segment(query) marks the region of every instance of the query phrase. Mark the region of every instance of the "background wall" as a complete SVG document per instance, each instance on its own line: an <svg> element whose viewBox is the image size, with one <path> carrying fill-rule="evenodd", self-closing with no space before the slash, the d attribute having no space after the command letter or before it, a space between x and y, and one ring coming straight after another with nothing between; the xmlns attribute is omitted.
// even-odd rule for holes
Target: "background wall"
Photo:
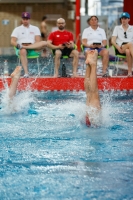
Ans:
<svg viewBox="0 0 133 200"><path fill-rule="evenodd" d="M57 18L62 17L66 19L66 24L67 22L66 29L74 33L75 26L74 28L74 20L70 19L68 19L68 11L64 5L63 3L59 3L41 4L33 3L35 4L0 4L0 47L10 47L10 36L12 32L15 27L20 25L21 23L21 13L25 11L27 11L31 12L31 21L30 19L31 24L36 26L40 27L40 23L42 18L42 16L46 15L48 16L48 20L47 25L48 23L48 29L50 33L53 26L54 27L55 27Z"/></svg>

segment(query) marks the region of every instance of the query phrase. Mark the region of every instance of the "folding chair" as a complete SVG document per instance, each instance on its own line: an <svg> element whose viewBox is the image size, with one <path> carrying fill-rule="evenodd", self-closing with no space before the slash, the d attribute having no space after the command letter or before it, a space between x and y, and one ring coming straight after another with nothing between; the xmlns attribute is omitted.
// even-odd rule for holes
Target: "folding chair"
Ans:
<svg viewBox="0 0 133 200"><path fill-rule="evenodd" d="M124 55L116 53L116 49L113 45L113 47L115 54L115 60L116 74L117 77L118 73L118 69L119 71L118 62L120 61L120 57L121 58L125 59L126 58L126 54Z"/></svg>
<svg viewBox="0 0 133 200"><path fill-rule="evenodd" d="M67 77L66 70L66 59L69 59L70 57L66 55L65 55L61 57L62 62L61 73L62 78L63 77ZM74 45L74 49L77 49L77 45L75 43ZM52 50L52 53L54 56L53 52Z"/></svg>
<svg viewBox="0 0 133 200"><path fill-rule="evenodd" d="M39 76L40 74L39 60L40 54L32 56L27 56L27 59L36 59L37 63L38 71ZM19 56L16 54L18 57L18 63L20 66L21 63L20 56ZM15 51L16 53L16 47L14 47Z"/></svg>

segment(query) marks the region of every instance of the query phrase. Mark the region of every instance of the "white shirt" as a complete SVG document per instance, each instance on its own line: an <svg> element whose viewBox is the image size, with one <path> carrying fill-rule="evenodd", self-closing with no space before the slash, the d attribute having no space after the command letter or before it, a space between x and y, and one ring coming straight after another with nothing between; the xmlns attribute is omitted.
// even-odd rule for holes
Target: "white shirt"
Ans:
<svg viewBox="0 0 133 200"><path fill-rule="evenodd" d="M39 36L41 35L40 32L39 28L35 26L31 25L28 26L30 27L26 27L22 25L20 26L15 28L12 33L11 36L11 37L15 37L17 38L17 42L20 44L25 43L34 43L35 41L35 36Z"/></svg>
<svg viewBox="0 0 133 200"><path fill-rule="evenodd" d="M130 42L133 42L133 26L130 26L129 24L127 31L124 30L122 26L123 25L117 26L116 26L113 32L112 36L118 37L116 39L116 43L120 46L121 46L123 42L128 42L126 43ZM124 32L126 32L127 38L125 38Z"/></svg>
<svg viewBox="0 0 133 200"><path fill-rule="evenodd" d="M100 28L99 27L95 30L90 27L89 27L85 29L84 30L82 35L82 39L87 39L87 44L90 45L96 42L97 43L101 43L101 45L103 40L107 40L106 35L104 29Z"/></svg>

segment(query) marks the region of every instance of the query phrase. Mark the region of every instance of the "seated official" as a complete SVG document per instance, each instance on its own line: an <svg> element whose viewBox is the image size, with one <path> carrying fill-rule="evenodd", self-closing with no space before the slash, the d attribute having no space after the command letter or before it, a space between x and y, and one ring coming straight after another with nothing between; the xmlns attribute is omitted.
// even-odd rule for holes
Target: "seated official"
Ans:
<svg viewBox="0 0 133 200"><path fill-rule="evenodd" d="M28 68L27 54L29 56L35 56L40 54L38 53L33 50L27 50L23 48L22 49L22 44L23 45L27 46L36 42L39 42L41 39L40 35L41 36L39 28L35 26L30 25L30 13L26 12L23 12L22 15L22 25L15 28L12 33L11 36L11 44L16 47L16 55L20 56L20 59L25 72L24 77L27 78L29 77Z"/></svg>
<svg viewBox="0 0 133 200"><path fill-rule="evenodd" d="M87 21L89 25L89 27L85 29L84 30L82 36L82 44L84 47L85 54L86 56L86 51L91 50L95 50L95 48L98 52L98 56L99 54L102 58L103 70L103 77L104 77L108 76L107 71L109 60L109 52L105 47L107 44L107 40L105 32L102 28L99 28L98 23L98 17L96 16L91 16Z"/></svg>
<svg viewBox="0 0 133 200"><path fill-rule="evenodd" d="M49 48L53 49L53 51L55 59L55 66L54 77L58 77L60 62L60 58L63 56L73 57L73 77L75 77L77 76L78 58L78 54L79 54L77 50L75 49L74 48L74 41L73 34L65 29L65 24L66 26L65 20L63 18L59 18L57 21L57 24L58 30L51 33L48 38L47 44Z"/></svg>
<svg viewBox="0 0 133 200"><path fill-rule="evenodd" d="M116 49L116 54L119 54L126 55L128 67L128 76L130 77L132 76L132 72L133 56L133 26L131 26L129 25L130 17L129 13L125 12L123 12L120 17L121 26L116 26L113 32L112 37L112 43Z"/></svg>

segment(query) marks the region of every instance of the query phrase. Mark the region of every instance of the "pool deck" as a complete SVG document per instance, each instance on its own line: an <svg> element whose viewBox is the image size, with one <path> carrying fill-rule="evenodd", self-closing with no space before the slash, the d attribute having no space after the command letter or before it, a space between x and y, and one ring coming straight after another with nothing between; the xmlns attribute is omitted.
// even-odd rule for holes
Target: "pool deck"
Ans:
<svg viewBox="0 0 133 200"><path fill-rule="evenodd" d="M75 90L77 91L84 90L84 77L70 78L63 78L45 77L37 77L39 78L33 77L29 77L31 78L20 78L18 86L18 90L29 90L48 91L53 91L57 90L58 91L62 90L65 91L69 90L71 91ZM133 77L131 78L125 76L121 76L117 77L116 76L109 78L104 78L100 76L98 78L98 86L99 90L133 90ZM2 79L4 78L0 77L0 91L4 89L5 88L5 84L6 82L9 86L11 81L11 80L10 76L9 78Z"/></svg>

